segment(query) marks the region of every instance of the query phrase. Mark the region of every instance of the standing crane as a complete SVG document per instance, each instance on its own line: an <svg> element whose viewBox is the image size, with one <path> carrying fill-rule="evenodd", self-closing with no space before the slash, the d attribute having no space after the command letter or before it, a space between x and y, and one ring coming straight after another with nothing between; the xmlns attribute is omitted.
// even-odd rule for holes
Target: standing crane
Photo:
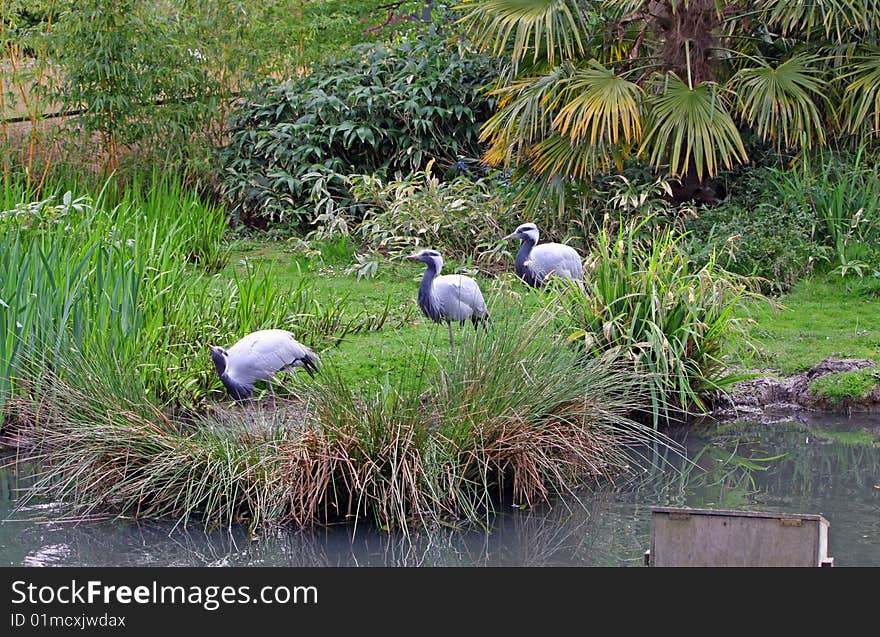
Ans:
<svg viewBox="0 0 880 637"><path fill-rule="evenodd" d="M443 265L443 258L437 251L428 249L408 256L407 258L424 262L427 267L418 291L418 304L424 315L436 323L446 321L449 334L450 349L454 352L454 343L451 323L454 321L462 324L469 319L476 329L478 324L487 322L489 317L486 304L477 282L473 278L462 275L439 275Z"/></svg>
<svg viewBox="0 0 880 637"><path fill-rule="evenodd" d="M503 239L521 239L521 246L515 261L515 272L525 283L533 287L542 287L547 279L552 275L563 277L579 282L583 282L583 269L582 258L574 248L563 244L550 242L538 245L539 231L535 223L524 223Z"/></svg>

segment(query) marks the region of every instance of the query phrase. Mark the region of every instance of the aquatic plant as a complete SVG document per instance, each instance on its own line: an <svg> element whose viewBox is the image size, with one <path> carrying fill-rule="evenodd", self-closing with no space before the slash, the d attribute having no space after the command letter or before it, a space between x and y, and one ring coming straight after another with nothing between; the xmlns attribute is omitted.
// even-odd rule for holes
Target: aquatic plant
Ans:
<svg viewBox="0 0 880 637"><path fill-rule="evenodd" d="M727 339L741 333L748 317L741 311L746 300L760 298L750 278L726 272L712 258L697 268L678 246L683 236L670 227L651 229L649 217L622 222L615 230L605 227L596 234L594 246L587 258L583 289L558 286L549 295L549 302L560 305L559 325L571 342L578 344L587 357L601 357L623 361L649 380L650 410L655 427L663 419L705 408L705 395L722 389L740 377L730 372L722 359L722 348Z"/></svg>

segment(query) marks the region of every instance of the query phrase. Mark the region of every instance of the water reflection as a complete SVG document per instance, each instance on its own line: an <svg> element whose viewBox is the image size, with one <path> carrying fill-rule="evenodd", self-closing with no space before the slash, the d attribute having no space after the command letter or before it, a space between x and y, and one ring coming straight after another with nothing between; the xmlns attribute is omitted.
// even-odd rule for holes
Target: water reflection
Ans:
<svg viewBox="0 0 880 637"><path fill-rule="evenodd" d="M192 527L185 529L166 522L137 522L122 519L70 522L58 522L59 508L44 504L14 509L19 489L27 485L27 467L0 469L0 552L0 564L36 566L81 565L161 566L639 566L650 539L650 510L652 506L684 506L798 513L822 513L830 522L828 551L838 565L880 566L880 427L875 420L812 420L807 423L731 423L671 432L686 448L686 460L663 448L638 450L655 460L645 471L623 482L595 490L584 490L547 507L505 511L497 517L490 532L439 527L416 532L408 537L378 532L367 527L340 526L302 530L273 529L251 538L242 527L208 532Z"/></svg>

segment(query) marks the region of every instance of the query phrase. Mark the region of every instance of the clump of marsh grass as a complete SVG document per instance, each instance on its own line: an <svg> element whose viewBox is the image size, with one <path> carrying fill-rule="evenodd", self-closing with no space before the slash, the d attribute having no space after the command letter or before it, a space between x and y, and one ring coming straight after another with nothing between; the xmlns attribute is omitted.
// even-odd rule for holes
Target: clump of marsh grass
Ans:
<svg viewBox="0 0 880 637"><path fill-rule="evenodd" d="M640 404L645 388L630 371L603 360L579 361L577 352L552 338L549 316L541 315L523 325L503 321L486 332L468 333L454 355L437 366L425 366L426 358L414 358L411 373L402 375L397 385L386 384L354 393L339 377L325 378L308 391L316 415L312 426L322 444L312 444L310 457L301 446L296 474L309 477L311 499L300 515L304 517L326 505L341 514L357 517L367 514L384 527L407 526L413 518L451 518L486 524L501 502L529 505L546 502L587 482L610 478L632 468L633 459L624 451L631 444L664 440L656 432L627 418L627 411Z"/></svg>
<svg viewBox="0 0 880 637"><path fill-rule="evenodd" d="M627 413L645 404L645 385L630 370L603 360L580 361L576 352L552 337L550 314L540 313L523 324L505 323L494 326L491 334L476 334L473 345L462 349L441 371L432 398L438 414L437 440L445 442L436 451L456 456L461 467L457 473L446 473L438 489L463 502L486 504L473 496L475 486L482 493L488 486L517 504L532 506L568 492L587 481L606 479L630 468L631 459L623 450L633 443L659 439L654 432L628 419Z"/></svg>
<svg viewBox="0 0 880 637"><path fill-rule="evenodd" d="M579 362L577 352L551 337L548 316L524 325L500 322L487 332L465 333L454 355L431 366L427 349L413 354L408 372L396 381L353 389L331 365L303 389L303 403L290 410L265 411L253 404L172 419L156 405L133 369L118 369L108 356L74 364L62 376L45 372L31 393L49 408L33 426L36 457L44 469L34 492L72 504L78 515L110 510L129 516L198 520L207 525L290 523L297 525L366 520L387 529L447 521L487 525L500 504L534 505L633 468L625 448L633 443L664 442L662 435L625 417L644 392L633 374L601 359Z"/></svg>
<svg viewBox="0 0 880 637"><path fill-rule="evenodd" d="M272 413L257 409L246 411L223 410L220 419L211 414L192 415L186 419L173 419L152 402L134 370L117 368L105 358L101 361L78 361L75 369L68 368L63 375L40 368L30 381L19 381L22 389L14 400L23 404L27 395L42 408L29 410L35 418L31 424L32 458L41 468L33 488L25 499L42 496L66 503L75 517L107 512L138 518L172 518L184 523L196 517L210 527L240 522L256 526L285 517L286 488L281 482L283 459L279 452L283 441L294 433Z"/></svg>
<svg viewBox="0 0 880 637"><path fill-rule="evenodd" d="M745 307L745 301L759 298L756 283L747 277L727 272L712 259L698 268L679 246L683 235L670 228L651 228L652 217L621 223L616 230L603 228L596 234L594 247L588 256L583 288L560 286L550 294L551 301L559 303L558 325L572 342L578 343L587 356L620 360L648 381L651 419L656 428L662 421L706 409L705 397L718 392L742 377L729 371L722 358L723 346L728 338L744 337L745 316L739 311Z"/></svg>

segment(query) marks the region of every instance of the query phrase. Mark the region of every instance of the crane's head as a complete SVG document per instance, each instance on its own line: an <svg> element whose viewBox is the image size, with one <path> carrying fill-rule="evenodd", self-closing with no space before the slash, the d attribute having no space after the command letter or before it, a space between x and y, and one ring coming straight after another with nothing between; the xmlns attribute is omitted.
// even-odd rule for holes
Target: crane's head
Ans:
<svg viewBox="0 0 880 637"><path fill-rule="evenodd" d="M214 363L218 375L222 376L226 371L228 359L228 353L224 348L217 346L213 346L207 342L207 346L210 351L211 357Z"/></svg>
<svg viewBox="0 0 880 637"><path fill-rule="evenodd" d="M537 244L539 237L539 232L537 226L533 223L524 223L517 228L514 232L504 237L504 239L520 239L522 240L529 239L532 243Z"/></svg>
<svg viewBox="0 0 880 637"><path fill-rule="evenodd" d="M441 271L443 263L443 259L439 252L429 249L427 249L407 256L408 259L419 260L429 265L433 265L437 273Z"/></svg>

